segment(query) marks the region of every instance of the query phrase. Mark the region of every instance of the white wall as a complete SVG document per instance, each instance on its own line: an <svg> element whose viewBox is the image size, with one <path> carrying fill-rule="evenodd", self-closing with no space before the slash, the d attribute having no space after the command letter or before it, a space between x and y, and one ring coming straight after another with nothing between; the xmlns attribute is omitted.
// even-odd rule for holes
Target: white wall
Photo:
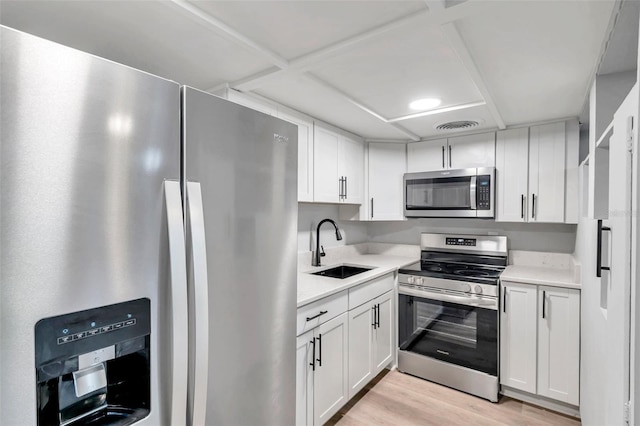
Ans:
<svg viewBox="0 0 640 426"><path fill-rule="evenodd" d="M410 244L419 244L421 232L427 232L461 234L485 234L507 235L509 249L567 253L573 253L576 239L576 225L554 224L537 224L497 223L492 220L468 219L413 219L403 222L372 222L367 225L369 241L387 243Z"/></svg>
<svg viewBox="0 0 640 426"><path fill-rule="evenodd" d="M330 204L318 204L298 203L298 252L306 252L315 249L315 237L317 224L322 220L326 218L333 219L337 223L343 238L340 242L336 240L334 228L329 223L323 224L320 234L320 240L323 247L331 247L361 243L368 241L366 222L338 221L338 206Z"/></svg>

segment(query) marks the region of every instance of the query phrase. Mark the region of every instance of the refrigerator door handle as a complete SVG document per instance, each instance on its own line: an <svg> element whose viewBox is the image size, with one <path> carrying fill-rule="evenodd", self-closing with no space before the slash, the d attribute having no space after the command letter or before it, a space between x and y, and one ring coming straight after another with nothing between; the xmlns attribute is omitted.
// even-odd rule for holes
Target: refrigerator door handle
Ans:
<svg viewBox="0 0 640 426"><path fill-rule="evenodd" d="M185 425L186 421L188 358L188 312L187 289L186 255L181 192L180 183L176 181L164 181L164 188L169 253L170 279L170 307L172 315L171 340L171 363L172 361L170 400L171 407L170 414L170 425Z"/></svg>
<svg viewBox="0 0 640 426"><path fill-rule="evenodd" d="M187 194L187 241L189 276L188 286L190 313L189 319L190 331L190 357L192 361L189 366L188 415L188 423L194 425L205 425L208 384L209 342L208 285L206 244L201 186L199 182L187 182L186 186Z"/></svg>

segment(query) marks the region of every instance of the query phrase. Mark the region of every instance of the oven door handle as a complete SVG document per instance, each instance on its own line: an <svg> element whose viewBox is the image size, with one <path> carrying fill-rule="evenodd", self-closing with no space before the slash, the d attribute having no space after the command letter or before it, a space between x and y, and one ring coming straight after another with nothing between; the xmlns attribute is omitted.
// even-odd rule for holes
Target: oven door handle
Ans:
<svg viewBox="0 0 640 426"><path fill-rule="evenodd" d="M470 209L473 210L477 210L477 176L471 176L470 183Z"/></svg>
<svg viewBox="0 0 640 426"><path fill-rule="evenodd" d="M498 310L498 299L479 296L461 296L453 294L437 292L420 289L421 290L400 286L398 290L400 295L405 295L419 298L435 300L445 302L453 303L466 306L471 306L493 310Z"/></svg>

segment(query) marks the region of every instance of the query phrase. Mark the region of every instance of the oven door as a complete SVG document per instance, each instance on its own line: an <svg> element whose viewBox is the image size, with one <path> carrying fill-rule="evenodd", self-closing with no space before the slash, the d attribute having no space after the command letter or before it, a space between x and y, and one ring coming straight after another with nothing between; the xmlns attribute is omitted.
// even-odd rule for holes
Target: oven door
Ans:
<svg viewBox="0 0 640 426"><path fill-rule="evenodd" d="M497 298L475 296L457 295L447 292L418 290L401 286L399 290L398 317L400 350L433 358L496 376L498 371L498 305Z"/></svg>

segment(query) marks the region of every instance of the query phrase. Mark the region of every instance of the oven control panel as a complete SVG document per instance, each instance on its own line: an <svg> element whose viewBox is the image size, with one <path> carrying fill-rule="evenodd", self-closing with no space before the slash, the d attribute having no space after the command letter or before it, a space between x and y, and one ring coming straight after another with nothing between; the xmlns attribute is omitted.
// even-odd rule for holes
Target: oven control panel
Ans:
<svg viewBox="0 0 640 426"><path fill-rule="evenodd" d="M445 241L446 245L460 246L476 246L476 239L474 238L451 238L447 237Z"/></svg>

